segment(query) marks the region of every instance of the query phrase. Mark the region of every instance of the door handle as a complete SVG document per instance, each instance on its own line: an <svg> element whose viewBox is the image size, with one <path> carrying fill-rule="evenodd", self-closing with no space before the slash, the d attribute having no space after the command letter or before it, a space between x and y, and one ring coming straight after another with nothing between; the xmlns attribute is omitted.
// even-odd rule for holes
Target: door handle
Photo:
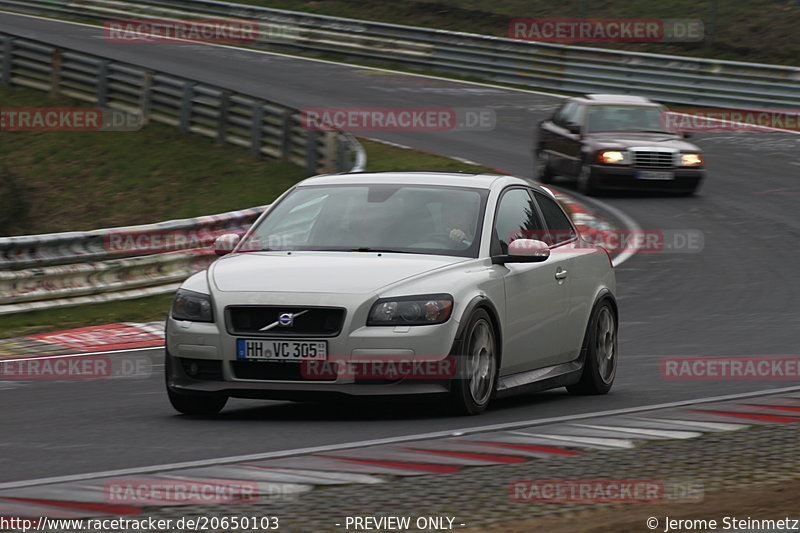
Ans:
<svg viewBox="0 0 800 533"><path fill-rule="evenodd" d="M568 275L568 271L563 269L559 267L554 276L556 280L562 280L566 279Z"/></svg>

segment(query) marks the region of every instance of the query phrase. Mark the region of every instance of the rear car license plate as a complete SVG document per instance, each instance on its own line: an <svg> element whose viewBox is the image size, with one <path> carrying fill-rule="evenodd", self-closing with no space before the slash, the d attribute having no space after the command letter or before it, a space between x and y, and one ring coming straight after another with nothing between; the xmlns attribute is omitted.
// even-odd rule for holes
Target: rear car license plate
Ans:
<svg viewBox="0 0 800 533"><path fill-rule="evenodd" d="M289 340L237 339L237 359L283 361L325 360L327 356L327 341L309 341Z"/></svg>
<svg viewBox="0 0 800 533"><path fill-rule="evenodd" d="M637 171L637 179L652 180L670 180L674 179L674 173L670 171Z"/></svg>

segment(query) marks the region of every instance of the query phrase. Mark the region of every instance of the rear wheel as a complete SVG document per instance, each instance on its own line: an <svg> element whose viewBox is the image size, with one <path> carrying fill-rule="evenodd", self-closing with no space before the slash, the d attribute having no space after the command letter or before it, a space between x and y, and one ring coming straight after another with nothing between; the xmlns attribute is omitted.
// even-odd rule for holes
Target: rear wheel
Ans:
<svg viewBox="0 0 800 533"><path fill-rule="evenodd" d="M456 375L452 383L450 395L450 404L453 411L458 414L467 415L479 414L485 410L496 388L498 372L497 357L497 342L493 324L487 312L482 309L478 309L470 317L465 332L462 354L455 354L456 364Z"/></svg>
<svg viewBox="0 0 800 533"><path fill-rule="evenodd" d="M606 394L611 388L616 374L617 358L617 320L611 305L607 300L597 306L592 314L582 348L585 354L582 374L578 383L568 386L567 389L570 393L583 395Z"/></svg>

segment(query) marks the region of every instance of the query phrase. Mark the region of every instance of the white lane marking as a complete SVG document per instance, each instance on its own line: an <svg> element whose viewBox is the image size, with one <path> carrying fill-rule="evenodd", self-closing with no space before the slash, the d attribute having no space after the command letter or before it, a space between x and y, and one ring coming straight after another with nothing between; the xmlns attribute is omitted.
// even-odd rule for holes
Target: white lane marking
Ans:
<svg viewBox="0 0 800 533"><path fill-rule="evenodd" d="M609 416L635 413L707 403L800 391L800 386L781 388L687 400L658 404L571 415L566 415L526 421L511 422L474 427L368 440L353 442L226 457L130 468L19 481L0 483L0 490L109 477L161 472L188 468L245 462L350 449L378 445L402 443L418 440L422 440L493 431L512 430L555 423Z"/></svg>
<svg viewBox="0 0 800 533"><path fill-rule="evenodd" d="M594 204L597 208L607 211L625 225L632 235L638 235L642 234L642 230L638 223L621 210L605 202L587 196L579 195L582 201L590 204ZM617 267L635 255L641 248L643 244L637 239L632 239L632 247L626 249L612 260L613 267ZM576 194L570 190L568 194Z"/></svg>
<svg viewBox="0 0 800 533"><path fill-rule="evenodd" d="M642 437L650 437L670 439L685 439L698 437L702 435L702 432L694 431L676 431L641 428L636 428L616 426L595 425L585 424L573 424L574 427L580 427L590 429L604 430L608 431L634 435L638 435Z"/></svg>
<svg viewBox="0 0 800 533"><path fill-rule="evenodd" d="M720 431L733 431L747 427L748 424L734 424L715 422L698 421L655 418L635 417L631 419L634 420L654 423L658 423L711 430Z"/></svg>
<svg viewBox="0 0 800 533"><path fill-rule="evenodd" d="M135 348L116 350L93 352L85 352L74 354L66 354L46 356L39 356L23 358L12 358L0 359L0 364L5 363L9 363L21 361L36 361L48 359L70 358L77 357L85 357L99 355L116 354L121 353L145 351L164 350L164 346L158 346L152 347Z"/></svg>
<svg viewBox="0 0 800 533"><path fill-rule="evenodd" d="M617 448L634 448L633 440L627 439L622 439L607 437L591 437L569 436L549 434L531 433L520 431L511 431L512 434L535 438L539 440L554 441L568 443Z"/></svg>

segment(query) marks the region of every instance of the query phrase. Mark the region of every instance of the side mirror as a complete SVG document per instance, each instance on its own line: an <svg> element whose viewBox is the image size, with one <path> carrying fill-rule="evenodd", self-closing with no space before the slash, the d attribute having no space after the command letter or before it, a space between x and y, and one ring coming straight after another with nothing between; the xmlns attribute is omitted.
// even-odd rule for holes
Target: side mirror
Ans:
<svg viewBox="0 0 800 533"><path fill-rule="evenodd" d="M216 255L221 256L225 255L231 252L239 242L240 238L239 234L224 234L216 237L214 244L214 251Z"/></svg>
<svg viewBox="0 0 800 533"><path fill-rule="evenodd" d="M566 126L567 130L571 133L576 134L580 134L581 132L581 126L578 124L572 123L568 123Z"/></svg>
<svg viewBox="0 0 800 533"><path fill-rule="evenodd" d="M497 256L492 258L494 264L517 263L525 263L542 262L548 259L550 255L550 251L549 247L545 242L533 239L516 239L509 244L508 251L506 255Z"/></svg>

